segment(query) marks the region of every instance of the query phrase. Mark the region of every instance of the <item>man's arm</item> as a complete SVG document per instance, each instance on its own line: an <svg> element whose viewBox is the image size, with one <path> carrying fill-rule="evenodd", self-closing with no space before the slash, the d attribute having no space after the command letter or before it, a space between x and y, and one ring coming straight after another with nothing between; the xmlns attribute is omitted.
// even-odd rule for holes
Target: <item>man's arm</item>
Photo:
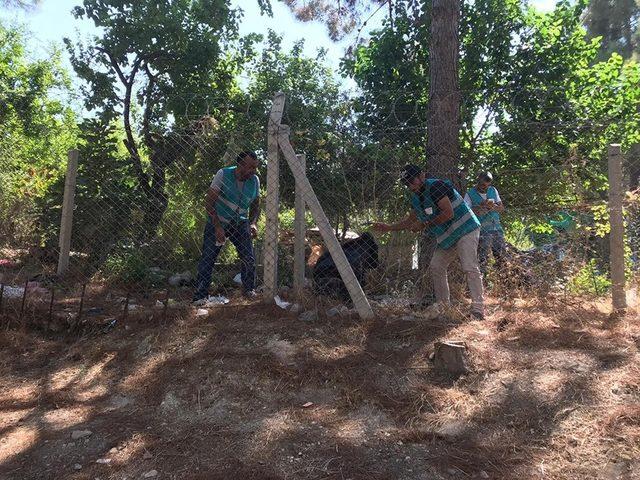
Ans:
<svg viewBox="0 0 640 480"><path fill-rule="evenodd" d="M505 209L504 205L498 192L496 188L496 201L493 209L499 213L503 213Z"/></svg>
<svg viewBox="0 0 640 480"><path fill-rule="evenodd" d="M257 228L257 222L259 218L261 211L261 205L260 198L259 196L251 203L249 211L249 218L251 234L255 237L258 231Z"/></svg>
<svg viewBox="0 0 640 480"><path fill-rule="evenodd" d="M450 200L448 196L444 196L439 200L437 204L440 212L437 216L425 222L425 226L434 225L439 225L445 223L453 218L454 214L453 207Z"/></svg>
<svg viewBox="0 0 640 480"><path fill-rule="evenodd" d="M261 205L260 198L259 196L251 203L249 211L249 220L251 225L256 225L260 215L261 211Z"/></svg>
<svg viewBox="0 0 640 480"><path fill-rule="evenodd" d="M475 215L484 215L488 212L488 208L484 205L486 205L486 201L483 201L481 204L471 208Z"/></svg>
<svg viewBox="0 0 640 480"><path fill-rule="evenodd" d="M398 222L389 225L389 231L398 231L409 230L413 228L420 223L415 212L416 211L411 210L403 219Z"/></svg>
<svg viewBox="0 0 640 480"><path fill-rule="evenodd" d="M467 192L464 197L464 201L471 210L477 215L483 215L487 213L487 210L485 206L486 202L487 201L483 201L480 205L473 206L473 203L471 198L468 192Z"/></svg>
<svg viewBox="0 0 640 480"><path fill-rule="evenodd" d="M216 243L221 245L225 243L226 239L226 235L224 229L216 211L215 206L221 192L216 187L210 187L207 192L205 199L205 208L212 221L214 227L216 239Z"/></svg>
<svg viewBox="0 0 640 480"><path fill-rule="evenodd" d="M219 218L216 210L215 205L218 200L220 193L220 191L214 188L210 187L207 192L205 198L205 208L209 216L212 220L213 224L216 229L221 228L222 225Z"/></svg>
<svg viewBox="0 0 640 480"><path fill-rule="evenodd" d="M454 216L453 207L451 203L451 198L454 198L455 193L453 187L449 184L442 181L437 181L430 187L429 194L432 201L434 203L438 206L438 214L424 223L425 226L435 225L439 225L451 220Z"/></svg>
<svg viewBox="0 0 640 480"><path fill-rule="evenodd" d="M222 169L216 173L206 194L205 201L205 208L208 214L211 219L216 230L222 229L222 225L216 211L215 205L219 198L223 185L224 174Z"/></svg>
<svg viewBox="0 0 640 480"><path fill-rule="evenodd" d="M394 231L413 230L417 225L421 225L421 223L418 219L415 211L411 211L401 220L395 223L391 224L381 223L377 222L373 224L373 228L378 231L385 232Z"/></svg>

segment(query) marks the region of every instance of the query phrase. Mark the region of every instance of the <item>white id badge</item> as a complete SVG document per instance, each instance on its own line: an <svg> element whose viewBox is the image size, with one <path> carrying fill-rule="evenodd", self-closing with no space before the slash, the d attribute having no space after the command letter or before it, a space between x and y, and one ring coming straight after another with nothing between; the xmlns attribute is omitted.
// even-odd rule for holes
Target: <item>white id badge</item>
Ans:
<svg viewBox="0 0 640 480"><path fill-rule="evenodd" d="M431 215L433 214L433 209L431 208L425 208L424 211L425 214L430 216Z"/></svg>

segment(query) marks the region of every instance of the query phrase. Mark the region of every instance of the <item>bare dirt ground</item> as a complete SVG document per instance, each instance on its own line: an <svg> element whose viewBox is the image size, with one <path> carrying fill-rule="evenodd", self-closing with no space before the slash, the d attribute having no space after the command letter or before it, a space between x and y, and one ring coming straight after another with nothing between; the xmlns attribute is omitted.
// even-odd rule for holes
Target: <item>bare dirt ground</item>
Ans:
<svg viewBox="0 0 640 480"><path fill-rule="evenodd" d="M36 479L113 480L149 478L184 479L370 479L640 479L640 329L636 313L613 321L604 307L592 303L549 298L542 302L495 302L485 322L464 320L428 321L381 309L373 321L334 317L305 322L275 306L243 305L214 308L209 316L196 316L192 310L172 310L165 322L142 307L105 333L96 326L77 334L10 327L0 332L0 479ZM466 340L474 371L454 381L435 371L428 357L435 341L444 339Z"/></svg>

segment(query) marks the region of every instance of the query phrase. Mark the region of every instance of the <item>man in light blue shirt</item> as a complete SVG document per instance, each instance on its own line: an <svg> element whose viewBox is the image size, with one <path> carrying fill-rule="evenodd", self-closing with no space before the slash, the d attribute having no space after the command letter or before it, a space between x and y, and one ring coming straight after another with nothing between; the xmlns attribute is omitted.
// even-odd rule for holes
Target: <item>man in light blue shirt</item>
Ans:
<svg viewBox="0 0 640 480"><path fill-rule="evenodd" d="M493 175L489 172L481 172L477 178L477 184L468 190L464 198L465 202L475 213L481 225L478 247L478 256L482 273L486 276L489 253L491 251L496 262L500 263L506 254L506 245L501 224L500 214L504 211L504 206L498 191L493 184Z"/></svg>

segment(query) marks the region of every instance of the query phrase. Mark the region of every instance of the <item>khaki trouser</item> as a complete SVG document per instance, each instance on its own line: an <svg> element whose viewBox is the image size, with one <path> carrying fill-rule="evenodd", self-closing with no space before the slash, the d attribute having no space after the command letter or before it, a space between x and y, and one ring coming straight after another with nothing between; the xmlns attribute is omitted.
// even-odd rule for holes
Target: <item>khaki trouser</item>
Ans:
<svg viewBox="0 0 640 480"><path fill-rule="evenodd" d="M479 267L478 257L477 253L480 229L477 229L461 237L454 246L448 249L436 248L430 263L430 269L433 282L436 301L443 303L450 303L450 294L448 280L448 267L455 257L456 253L460 260L462 268L466 275L469 289L472 301L472 311L482 313L484 309L482 276Z"/></svg>

